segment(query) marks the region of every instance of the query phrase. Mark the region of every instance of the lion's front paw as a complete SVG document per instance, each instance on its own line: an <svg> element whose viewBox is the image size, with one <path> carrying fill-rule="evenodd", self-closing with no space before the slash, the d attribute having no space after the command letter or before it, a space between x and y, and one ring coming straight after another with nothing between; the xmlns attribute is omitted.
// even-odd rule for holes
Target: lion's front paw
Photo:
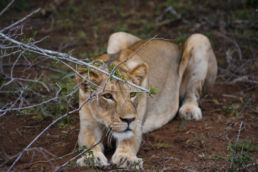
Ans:
<svg viewBox="0 0 258 172"><path fill-rule="evenodd" d="M184 119L189 120L198 120L202 119L202 114L201 110L198 106L191 104L184 104L179 110L179 116Z"/></svg>
<svg viewBox="0 0 258 172"><path fill-rule="evenodd" d="M77 164L80 166L90 166L105 167L109 165L107 158L106 158L102 152L99 152L92 154L85 153L87 154L83 156L77 160Z"/></svg>
<svg viewBox="0 0 258 172"><path fill-rule="evenodd" d="M121 153L117 152L119 153L115 153L112 158L112 164L114 164L118 167L120 168L133 169L137 170L142 169L143 169L143 160L134 155L135 156L131 156L125 153Z"/></svg>

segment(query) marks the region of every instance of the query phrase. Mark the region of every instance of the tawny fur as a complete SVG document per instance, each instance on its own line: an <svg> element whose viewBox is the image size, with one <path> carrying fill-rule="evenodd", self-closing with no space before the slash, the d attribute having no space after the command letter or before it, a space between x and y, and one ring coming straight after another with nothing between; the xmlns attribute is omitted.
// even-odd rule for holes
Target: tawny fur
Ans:
<svg viewBox="0 0 258 172"><path fill-rule="evenodd" d="M135 164L135 168L142 168L143 160L136 156L140 146L142 134L152 131L161 127L174 118L177 112L183 118L190 120L198 120L202 119L202 112L198 105L199 98L203 90L207 90L214 84L217 73L217 64L215 56L208 38L201 34L194 34L190 36L184 45L183 50L176 45L167 41L161 40L154 40L147 42L127 33L121 32L111 34L108 44L108 54L103 55L98 58L108 63L119 64L123 62L119 67L119 72L128 80L147 89L151 88L158 88L158 93L150 97L144 93L139 96L130 97L131 93L137 91L133 87L116 80L108 80L108 76L95 71L87 72L79 69L80 74L88 78L90 74L91 80L97 82L101 86L106 85L106 90L89 102L84 105L80 112L80 121L79 146L90 146L99 141L107 129L112 129L113 135L117 140L117 148L110 162L122 168L132 168ZM93 150L95 165L102 166L110 165L103 153L103 145L99 144ZM80 85L80 106L93 91L87 91L83 85L86 81L77 75L77 81ZM76 162L81 166L85 165L84 161L88 156L84 156ZM112 94L112 99L108 99L103 96L107 93ZM124 119L131 119L132 123L127 123ZM101 92L101 88L98 86L96 92ZM131 130L124 132L128 126ZM179 107L180 99L183 104Z"/></svg>

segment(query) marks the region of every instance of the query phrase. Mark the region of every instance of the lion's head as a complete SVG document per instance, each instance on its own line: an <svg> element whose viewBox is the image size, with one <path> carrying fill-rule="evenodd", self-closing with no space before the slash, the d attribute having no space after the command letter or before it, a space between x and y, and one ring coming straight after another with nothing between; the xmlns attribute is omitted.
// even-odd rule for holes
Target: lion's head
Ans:
<svg viewBox="0 0 258 172"><path fill-rule="evenodd" d="M82 67L78 69L78 74L76 76L77 81L80 87L80 103L84 103L82 102L90 96L93 98L87 103L83 106L87 106L88 110L91 115L97 122L102 124L112 131L113 136L119 140L123 140L129 138L134 135L137 125L141 126L141 122L137 114L137 109L139 100L141 97L136 88L120 81L114 79L104 74L93 69L85 68ZM125 80L130 81L137 85L142 86L146 83L146 79L148 72L148 66L144 63L136 62L132 56L130 59L125 59L133 52L126 50L115 57L115 61L113 55L103 55L97 58L97 66L108 72L109 72L116 68L114 74L119 77Z"/></svg>

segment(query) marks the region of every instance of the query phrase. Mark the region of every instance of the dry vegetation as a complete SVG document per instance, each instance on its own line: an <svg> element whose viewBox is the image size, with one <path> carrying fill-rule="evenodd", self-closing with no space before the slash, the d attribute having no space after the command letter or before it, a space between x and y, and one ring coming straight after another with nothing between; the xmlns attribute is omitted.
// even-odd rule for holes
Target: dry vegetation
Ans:
<svg viewBox="0 0 258 172"><path fill-rule="evenodd" d="M150 38L156 35L161 38L171 39L172 42L183 43L190 34L198 32L203 33L208 36L212 43L218 60L219 72L215 87L208 95L204 95L200 103L204 116L203 121L185 121L177 118L158 130L144 136L142 145L138 156L144 158L144 169L158 171L257 171L258 167L258 103L257 98L258 70L257 45L258 47L257 16L258 3L254 0L220 0L214 1L180 0L108 1L56 0L38 1L26 0L1 0L0 5L0 140L0 171L53 171L61 168L65 171L97 171L101 169L76 167L74 159L80 154L91 151L87 149L82 152L78 150L77 139L79 128L78 109L78 87L75 83L74 77L77 65L82 65L95 68L92 62L96 56L105 52L107 39L110 34L117 31L124 31L132 33L142 38ZM105 152L109 157L113 150L109 147ZM114 166L105 170L116 170Z"/></svg>

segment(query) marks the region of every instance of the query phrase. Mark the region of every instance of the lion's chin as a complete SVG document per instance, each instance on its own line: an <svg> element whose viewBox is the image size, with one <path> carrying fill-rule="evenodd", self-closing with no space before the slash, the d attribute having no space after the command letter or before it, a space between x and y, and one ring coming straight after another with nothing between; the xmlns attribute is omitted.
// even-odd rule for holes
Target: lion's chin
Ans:
<svg viewBox="0 0 258 172"><path fill-rule="evenodd" d="M115 138L116 138L118 142L122 141L123 140L129 139L130 138L134 135L133 132L134 131L128 130L124 132L114 132L112 133L114 137Z"/></svg>

